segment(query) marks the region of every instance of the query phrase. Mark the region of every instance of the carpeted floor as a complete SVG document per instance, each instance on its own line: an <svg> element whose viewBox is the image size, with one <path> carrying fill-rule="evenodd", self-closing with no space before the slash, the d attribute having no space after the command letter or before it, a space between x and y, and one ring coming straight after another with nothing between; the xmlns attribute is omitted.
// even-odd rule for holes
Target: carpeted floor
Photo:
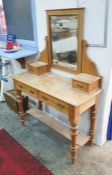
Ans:
<svg viewBox="0 0 112 175"><path fill-rule="evenodd" d="M19 121L18 117L14 112L9 109L5 103L0 103L0 126L1 128L5 128L17 141L38 159L55 175L97 175L101 174L104 175L108 175L112 174L112 156L111 158L112 152L112 145L111 143L107 144L102 147L97 147L99 146L93 145L94 146L90 147L87 145L81 149L78 155L77 161L75 165L71 165L70 162L69 152L70 148L70 142L66 139L55 132L40 122L35 119L31 117L26 117L26 122L24 127L21 127Z"/></svg>
<svg viewBox="0 0 112 175"><path fill-rule="evenodd" d="M52 173L33 156L20 144L5 130L3 128L1 129L0 130L0 174L3 175L53 175Z"/></svg>

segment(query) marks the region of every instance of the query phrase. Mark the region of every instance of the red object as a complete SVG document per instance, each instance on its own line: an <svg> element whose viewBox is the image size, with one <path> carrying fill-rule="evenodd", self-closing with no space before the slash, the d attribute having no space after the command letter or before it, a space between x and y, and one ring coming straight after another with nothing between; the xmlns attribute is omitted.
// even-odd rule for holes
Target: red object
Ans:
<svg viewBox="0 0 112 175"><path fill-rule="evenodd" d="M13 47L13 42L9 41L7 41L6 48L8 50L12 49Z"/></svg>
<svg viewBox="0 0 112 175"><path fill-rule="evenodd" d="M13 46L19 46L20 48L21 44L15 43L14 43L13 42Z"/></svg>
<svg viewBox="0 0 112 175"><path fill-rule="evenodd" d="M34 157L24 148L11 136L3 129L0 129L0 175L54 175L45 167Z"/></svg>

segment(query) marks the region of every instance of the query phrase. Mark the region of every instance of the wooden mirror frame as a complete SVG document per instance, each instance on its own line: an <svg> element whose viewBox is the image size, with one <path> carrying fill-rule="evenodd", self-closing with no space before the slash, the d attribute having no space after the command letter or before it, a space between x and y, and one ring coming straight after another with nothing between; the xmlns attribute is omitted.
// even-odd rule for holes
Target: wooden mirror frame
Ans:
<svg viewBox="0 0 112 175"><path fill-rule="evenodd" d="M46 10L47 21L47 25L48 39L48 43L49 51L48 49L49 60L48 60L50 68L53 68L61 70L72 73L77 73L81 72L82 62L82 48L83 32L83 27L84 19L83 21L84 15L84 8L73 8L69 9L62 9L50 10ZM55 65L53 64L52 49L51 31L50 22L50 17L54 15L55 16L62 16L77 15L78 17L78 40L77 49L78 47L77 52L77 67L76 71L75 69L73 70L69 68L59 65ZM74 43L74 47L75 49L75 45Z"/></svg>

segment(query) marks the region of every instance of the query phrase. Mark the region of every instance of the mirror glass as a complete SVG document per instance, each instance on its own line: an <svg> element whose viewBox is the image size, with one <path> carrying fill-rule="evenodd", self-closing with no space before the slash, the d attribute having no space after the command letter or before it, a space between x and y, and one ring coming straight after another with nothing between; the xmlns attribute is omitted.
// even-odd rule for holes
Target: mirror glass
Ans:
<svg viewBox="0 0 112 175"><path fill-rule="evenodd" d="M53 64L56 65L63 66L75 70L73 69L77 69L77 53L78 37L77 39L78 31L78 16L76 15L65 15L63 16L50 16L51 31L51 35L52 39L51 38L52 50Z"/></svg>
<svg viewBox="0 0 112 175"><path fill-rule="evenodd" d="M48 40L48 58L49 56L48 62L50 67L54 69L55 69L72 73L78 73L82 71L82 59L83 61L82 54L83 49L82 47L83 33L83 29L84 19L83 21L84 15L84 8L73 8L69 9L58 9L48 10L46 11L47 19Z"/></svg>

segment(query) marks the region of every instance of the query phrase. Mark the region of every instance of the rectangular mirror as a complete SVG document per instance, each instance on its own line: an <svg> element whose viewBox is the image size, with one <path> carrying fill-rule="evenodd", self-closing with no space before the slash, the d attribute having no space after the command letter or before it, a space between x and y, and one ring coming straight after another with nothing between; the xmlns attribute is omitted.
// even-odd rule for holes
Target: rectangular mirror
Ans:
<svg viewBox="0 0 112 175"><path fill-rule="evenodd" d="M71 72L80 72L81 70L81 48L83 36L83 15L84 9L82 8L75 9L77 8L73 9L67 9L51 10L47 10L47 18L48 30L49 50L50 65L54 68Z"/></svg>

